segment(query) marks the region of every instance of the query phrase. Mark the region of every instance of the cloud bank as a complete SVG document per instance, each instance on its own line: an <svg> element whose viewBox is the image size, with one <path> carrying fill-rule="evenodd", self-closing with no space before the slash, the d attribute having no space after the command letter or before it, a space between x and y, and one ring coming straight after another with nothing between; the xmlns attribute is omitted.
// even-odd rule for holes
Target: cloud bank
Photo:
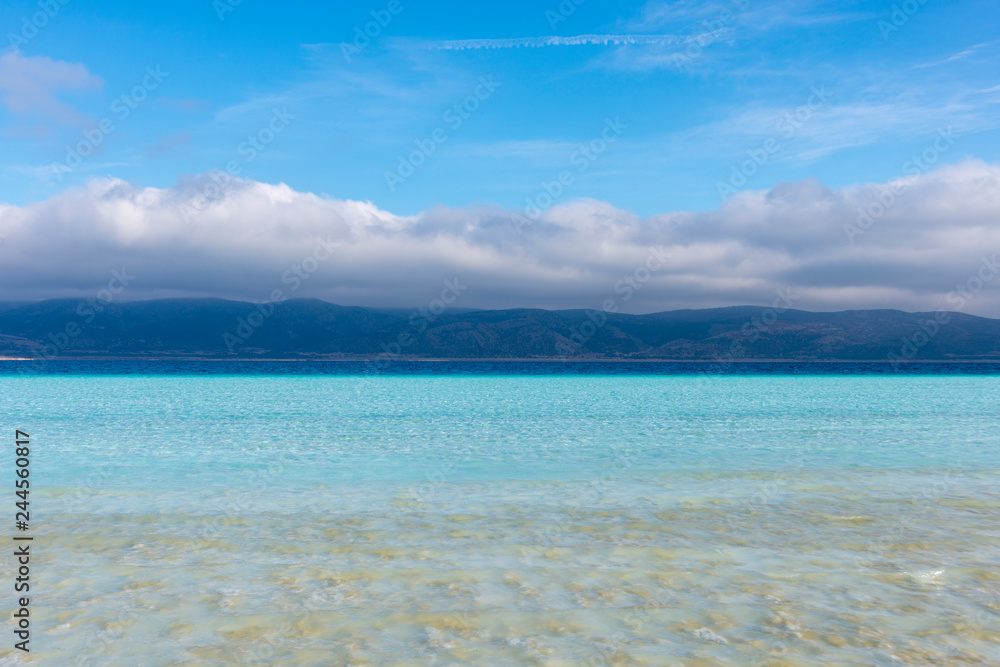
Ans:
<svg viewBox="0 0 1000 667"><path fill-rule="evenodd" d="M602 201L558 201L545 210L509 211L494 207L462 209L436 208L415 216L398 216L367 202L334 199L273 184L233 179L219 186L209 174L166 188L139 187L117 179L103 179L28 206L0 206L0 300L89 296L106 287L115 270L135 276L120 298L129 300L171 296L217 296L262 302L277 288L287 296L315 297L342 304L387 307L419 307L440 292L443 281L457 279L465 286L459 307L598 308L612 297L625 313L773 302L777 291L791 291L795 307L807 310L882 308L929 311L947 309L1000 318L1000 281L982 268L1000 254L1000 165L968 161L883 184L864 184L833 190L816 181L782 183L770 190L742 192L714 211L666 213L643 219ZM967 290L960 304L954 294Z"/></svg>

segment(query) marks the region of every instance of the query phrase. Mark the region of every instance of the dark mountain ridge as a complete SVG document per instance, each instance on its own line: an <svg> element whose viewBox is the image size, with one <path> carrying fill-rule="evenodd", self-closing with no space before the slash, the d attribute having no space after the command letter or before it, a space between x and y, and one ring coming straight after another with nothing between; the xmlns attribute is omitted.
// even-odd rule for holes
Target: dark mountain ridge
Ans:
<svg viewBox="0 0 1000 667"><path fill-rule="evenodd" d="M54 357L370 358L382 355L402 358L523 359L534 358L708 360L1000 360L1000 321L958 313L909 313L893 310L857 310L837 312L779 311L756 306L671 311L642 315L629 315L587 310L550 310L532 309L446 311L437 315L427 310L406 311L342 306L313 299L294 299L275 304L258 304L218 299L170 299L106 304L74 300L49 300L0 310L0 357Z"/></svg>

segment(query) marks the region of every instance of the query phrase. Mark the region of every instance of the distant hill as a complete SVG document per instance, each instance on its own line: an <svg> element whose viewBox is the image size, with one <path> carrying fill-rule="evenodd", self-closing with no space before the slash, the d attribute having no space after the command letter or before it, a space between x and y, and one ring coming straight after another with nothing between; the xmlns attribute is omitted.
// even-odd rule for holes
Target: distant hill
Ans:
<svg viewBox="0 0 1000 667"><path fill-rule="evenodd" d="M911 341L910 356L920 360L1000 360L1000 321L950 312L947 323L934 326L935 313L908 313L891 310L869 310L823 313L789 310L778 314L763 307L747 306L698 310L682 310L643 315L603 314L596 311L520 309L493 311L447 311L436 317L427 312L346 307L311 299L290 300L271 306L216 299L171 299L106 305L98 313L96 305L74 300L52 300L0 309L0 356L40 356L45 345L65 358L86 357L364 358L386 353L403 358L545 358L713 360L762 359L805 360L880 360L903 356L904 341Z"/></svg>
<svg viewBox="0 0 1000 667"><path fill-rule="evenodd" d="M0 313L20 307L25 305L29 305L29 302L18 302L0 301Z"/></svg>

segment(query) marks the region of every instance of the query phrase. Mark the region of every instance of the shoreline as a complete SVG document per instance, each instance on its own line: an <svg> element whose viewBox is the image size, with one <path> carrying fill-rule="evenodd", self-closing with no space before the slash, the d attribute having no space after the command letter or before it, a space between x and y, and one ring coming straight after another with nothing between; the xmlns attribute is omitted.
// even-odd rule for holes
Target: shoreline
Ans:
<svg viewBox="0 0 1000 667"><path fill-rule="evenodd" d="M397 357L389 359L389 363L537 363L626 363L717 364L782 363L811 364L859 363L874 364L967 364L971 363L1000 364L1000 358L990 359L918 359L902 361L859 359L735 359L725 360L703 359L644 359L580 358L568 359L556 357L503 358L414 358ZM81 357L61 356L57 358L33 357L0 357L0 362L9 361L142 361L233 362L310 362L337 363L384 362L385 358L376 356L347 358L337 357L325 358L249 357L149 356L95 356Z"/></svg>

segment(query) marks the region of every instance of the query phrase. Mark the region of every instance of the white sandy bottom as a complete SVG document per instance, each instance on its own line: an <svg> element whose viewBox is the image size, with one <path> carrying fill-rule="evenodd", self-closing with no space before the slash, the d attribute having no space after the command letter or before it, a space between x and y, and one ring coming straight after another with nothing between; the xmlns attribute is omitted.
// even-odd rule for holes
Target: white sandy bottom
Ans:
<svg viewBox="0 0 1000 667"><path fill-rule="evenodd" d="M307 511L295 512L281 499L228 493L200 498L199 510L143 512L160 496L139 491L104 496L67 511L46 515L35 541L32 664L159 665L287 664L320 665L640 665L1000 664L1000 500L994 474L951 475L945 487L932 473L859 473L826 480L821 473L631 480L600 487L570 482L442 484L420 497L399 489L353 491L322 489L296 496ZM48 500L53 505L77 496L65 489ZM0 665L22 662L7 646ZM938 489L920 497L918 488Z"/></svg>

